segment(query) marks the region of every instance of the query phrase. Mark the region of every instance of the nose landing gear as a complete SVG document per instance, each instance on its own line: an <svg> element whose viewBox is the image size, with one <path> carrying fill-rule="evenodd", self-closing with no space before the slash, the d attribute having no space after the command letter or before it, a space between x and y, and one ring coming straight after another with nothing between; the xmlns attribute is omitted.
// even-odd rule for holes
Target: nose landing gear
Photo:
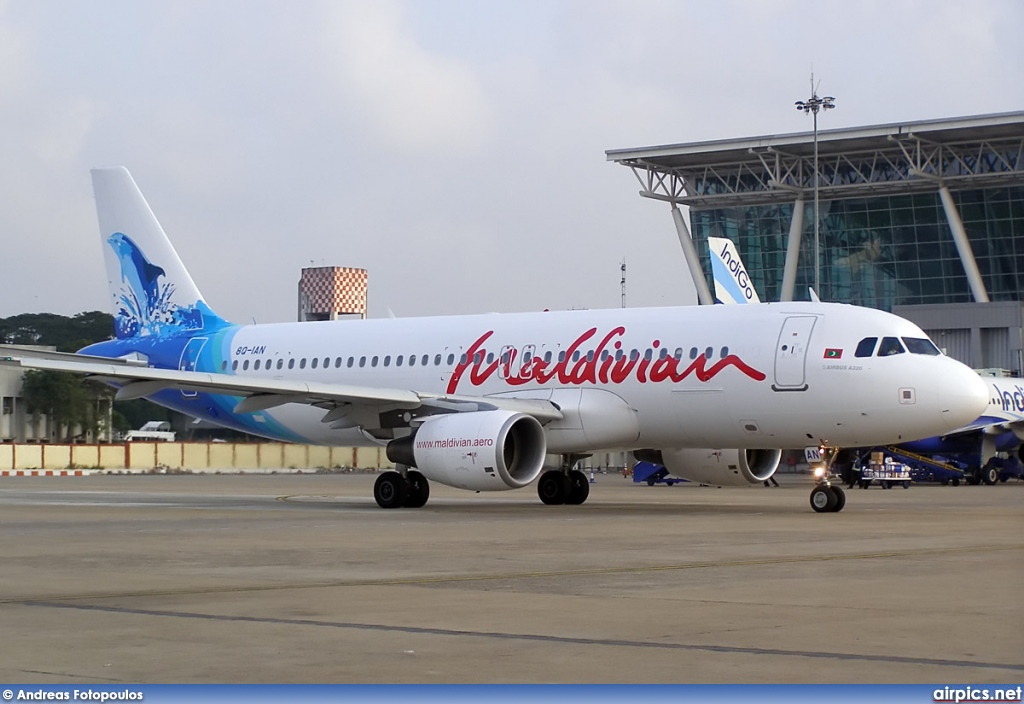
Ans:
<svg viewBox="0 0 1024 704"><path fill-rule="evenodd" d="M818 452L818 467L813 471L817 484L811 491L809 499L812 509L817 513L838 512L844 508L846 501L845 493L838 483L833 484L830 480L832 466L839 453L837 448L821 447ZM809 450L807 454L809 461L813 456Z"/></svg>

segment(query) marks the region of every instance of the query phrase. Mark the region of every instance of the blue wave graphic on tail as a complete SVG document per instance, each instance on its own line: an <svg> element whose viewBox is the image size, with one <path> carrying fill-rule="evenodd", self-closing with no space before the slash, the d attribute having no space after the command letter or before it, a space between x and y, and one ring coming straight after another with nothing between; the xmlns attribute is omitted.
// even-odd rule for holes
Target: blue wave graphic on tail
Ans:
<svg viewBox="0 0 1024 704"><path fill-rule="evenodd" d="M122 339L144 336L158 336L219 327L229 324L219 317L201 299L189 305L181 305L173 300L175 289L173 282L167 281L165 270L150 261L132 239L117 231L106 240L118 258L121 274L121 288L116 302L115 333L117 338Z"/></svg>

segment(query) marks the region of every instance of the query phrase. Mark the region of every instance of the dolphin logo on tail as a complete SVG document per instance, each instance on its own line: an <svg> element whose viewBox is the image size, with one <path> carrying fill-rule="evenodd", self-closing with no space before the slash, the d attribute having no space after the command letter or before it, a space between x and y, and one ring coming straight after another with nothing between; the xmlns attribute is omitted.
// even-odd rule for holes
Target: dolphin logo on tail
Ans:
<svg viewBox="0 0 1024 704"><path fill-rule="evenodd" d="M151 318L157 307L160 296L158 278L165 275L164 269L151 263L133 241L122 233L115 233L108 238L108 242L116 253L121 267L121 278L122 284L126 283L134 299L135 306L140 314L144 313L145 317Z"/></svg>

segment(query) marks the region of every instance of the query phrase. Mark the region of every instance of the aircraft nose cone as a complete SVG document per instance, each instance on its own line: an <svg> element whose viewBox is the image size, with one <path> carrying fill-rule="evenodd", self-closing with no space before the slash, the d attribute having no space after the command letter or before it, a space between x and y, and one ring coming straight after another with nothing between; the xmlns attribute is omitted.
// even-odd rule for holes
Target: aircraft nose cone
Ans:
<svg viewBox="0 0 1024 704"><path fill-rule="evenodd" d="M938 394L941 415L950 429L959 428L972 422L982 415L989 402L987 385L977 373L955 360L949 360L954 365L944 377Z"/></svg>

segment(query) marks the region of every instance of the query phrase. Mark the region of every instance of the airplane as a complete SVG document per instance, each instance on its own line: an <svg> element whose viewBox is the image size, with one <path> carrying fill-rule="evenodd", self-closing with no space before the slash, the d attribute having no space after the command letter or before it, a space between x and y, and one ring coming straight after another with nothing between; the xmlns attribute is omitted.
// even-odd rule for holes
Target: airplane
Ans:
<svg viewBox="0 0 1024 704"><path fill-rule="evenodd" d="M1000 467L991 460L999 453L1012 453L1015 449L1019 455L1024 433L1024 387L1019 379L996 377L984 377L990 396L988 406L982 414L970 423L947 434L901 443L893 448L923 455L954 459L967 466L967 482L973 484L995 484L1000 478ZM743 262L733 242L726 238L708 237L713 279L717 301L723 304L759 303L760 299L753 288Z"/></svg>
<svg viewBox="0 0 1024 704"><path fill-rule="evenodd" d="M943 354L915 324L885 312L841 304L810 302L573 311L239 325L224 320L207 304L126 168L116 167L91 171L115 324L115 337L72 354L5 351L4 364L78 373L113 385L118 399L145 398L191 416L273 440L318 444L383 446L396 468L379 474L373 495L380 508L421 507L428 501L430 481L472 491L510 490L536 483L543 504L583 504L590 484L576 463L595 451L626 449L657 458L673 473L700 483L738 486L761 483L777 470L782 450L814 444L837 447L895 443L945 433L976 418L988 403L988 390L975 372ZM846 503L840 487L826 483L812 489L811 506L818 512L836 512Z"/></svg>
<svg viewBox="0 0 1024 704"><path fill-rule="evenodd" d="M981 377L986 384L990 396L988 405L984 412L971 423L948 434L901 443L897 447L919 454L957 460L967 467L965 471L967 483L993 485L1007 474L999 470L1002 462L994 461L998 453L1016 454L1019 461L1024 437L1024 381L1017 378L995 377ZM1015 466L1016 474L1020 476L1020 464Z"/></svg>

